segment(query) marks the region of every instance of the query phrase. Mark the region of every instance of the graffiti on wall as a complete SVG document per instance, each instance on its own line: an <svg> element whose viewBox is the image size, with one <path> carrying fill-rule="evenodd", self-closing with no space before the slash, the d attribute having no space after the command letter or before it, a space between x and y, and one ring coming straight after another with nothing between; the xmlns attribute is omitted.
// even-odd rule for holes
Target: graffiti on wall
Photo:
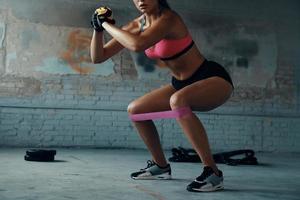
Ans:
<svg viewBox="0 0 300 200"><path fill-rule="evenodd" d="M68 63L71 68L71 69L80 74L87 74L91 73L95 71L94 67L86 66L82 65L82 63L91 63L91 60L88 54L91 40L89 36L82 34L80 30L75 30L70 33L67 42L67 49L61 54L61 58Z"/></svg>
<svg viewBox="0 0 300 200"><path fill-rule="evenodd" d="M114 74L115 72L114 70L115 64L110 58L106 62L99 64L92 64L89 53L90 49L91 36L86 32L77 29L71 31L68 35L66 42L66 48L60 52L58 56L52 57L47 57L43 59L43 65L36 67L36 70L48 73L55 74L92 74L104 76L108 76Z"/></svg>

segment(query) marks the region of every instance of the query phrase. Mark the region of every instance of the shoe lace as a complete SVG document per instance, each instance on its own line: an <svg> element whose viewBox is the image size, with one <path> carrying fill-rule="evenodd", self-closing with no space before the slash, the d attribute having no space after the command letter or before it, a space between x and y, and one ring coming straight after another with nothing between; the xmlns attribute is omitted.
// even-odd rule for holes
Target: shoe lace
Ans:
<svg viewBox="0 0 300 200"><path fill-rule="evenodd" d="M144 168L139 170L143 171L155 165L156 165L154 161L150 160L147 161L147 166Z"/></svg>

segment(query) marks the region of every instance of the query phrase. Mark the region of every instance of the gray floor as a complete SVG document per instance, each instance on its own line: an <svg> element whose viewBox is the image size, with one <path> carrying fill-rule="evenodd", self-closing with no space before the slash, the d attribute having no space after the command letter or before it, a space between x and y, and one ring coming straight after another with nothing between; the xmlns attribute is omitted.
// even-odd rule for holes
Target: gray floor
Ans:
<svg viewBox="0 0 300 200"><path fill-rule="evenodd" d="M225 183L225 190L221 192L207 193L191 193L184 190L187 184L200 174L201 170L201 164L185 163L171 163L173 174L173 180L163 181L134 181L129 178L129 174L134 170L145 167L145 161L149 158L149 154L145 151L139 150L117 150L95 149L57 149L56 162L49 163L33 162L24 161L23 157L26 149L11 149L5 148L0 150L0 200L22 199L23 200L34 200L38 199L45 200L75 199L86 200L109 200L113 199L120 200L165 200L202 199L209 200L220 199L224 200L247 199L255 200L278 199L288 200L289 199L300 200L300 175L299 171L300 163L300 154L256 154L261 164L260 166L236 166L218 165L224 172ZM167 152L167 156L170 157L170 152Z"/></svg>

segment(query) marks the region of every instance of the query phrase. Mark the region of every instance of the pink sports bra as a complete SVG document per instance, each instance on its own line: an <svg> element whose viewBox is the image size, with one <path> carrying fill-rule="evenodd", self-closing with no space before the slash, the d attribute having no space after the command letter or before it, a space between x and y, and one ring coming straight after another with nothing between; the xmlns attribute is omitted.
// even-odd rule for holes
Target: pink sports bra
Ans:
<svg viewBox="0 0 300 200"><path fill-rule="evenodd" d="M145 54L150 58L154 59L169 60L177 58L184 54L190 49L191 49L194 44L194 43L190 34L189 33L186 37L179 39L163 39L161 40L153 46L145 50ZM146 21L145 16L141 21L141 30L142 32Z"/></svg>

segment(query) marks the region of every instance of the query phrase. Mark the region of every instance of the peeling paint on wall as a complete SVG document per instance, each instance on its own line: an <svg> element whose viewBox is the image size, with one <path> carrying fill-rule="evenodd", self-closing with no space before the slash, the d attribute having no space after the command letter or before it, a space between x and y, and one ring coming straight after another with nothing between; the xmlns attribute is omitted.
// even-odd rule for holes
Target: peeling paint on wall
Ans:
<svg viewBox="0 0 300 200"><path fill-rule="evenodd" d="M170 80L170 71L166 69L162 68L160 68L156 62L145 57L146 56L142 53L137 53L131 52L131 55L133 59L138 76L138 79L145 80ZM151 70L148 69L150 68Z"/></svg>
<svg viewBox="0 0 300 200"><path fill-rule="evenodd" d="M137 56L137 61L138 65L142 66L145 72L153 72L155 70L155 66L156 62L154 60L148 59L144 53L138 53Z"/></svg>
<svg viewBox="0 0 300 200"><path fill-rule="evenodd" d="M7 54L6 61L6 66L10 66L10 64L12 61L17 59L17 55L16 52L12 52L12 53Z"/></svg>
<svg viewBox="0 0 300 200"><path fill-rule="evenodd" d="M43 59L43 64L40 66L36 66L35 69L37 71L43 72L51 74L57 74L61 75L72 74L79 74L78 72L73 70L65 61L56 57L51 57ZM110 59L105 62L101 64L97 64L90 67L93 69L93 74L101 75L104 76L108 76L114 73L114 64L111 59ZM91 65L90 63L82 63L82 65L86 66Z"/></svg>
<svg viewBox="0 0 300 200"><path fill-rule="evenodd" d="M6 27L5 23L1 22L0 23L0 49L4 48L4 42L6 31Z"/></svg>
<svg viewBox="0 0 300 200"><path fill-rule="evenodd" d="M36 66L35 69L37 71L39 71L51 74L58 74L62 75L67 74L75 74L75 72L69 67L67 63L66 64L63 60L56 58L58 57L50 57L43 59L43 65L40 66Z"/></svg>
<svg viewBox="0 0 300 200"><path fill-rule="evenodd" d="M117 75L122 76L120 77L124 80L136 80L138 77L138 73L136 69L134 61L132 55L131 55L129 50L125 49L124 50L119 52L119 53L112 57L112 60L115 64L115 68L114 69Z"/></svg>
<svg viewBox="0 0 300 200"><path fill-rule="evenodd" d="M199 20L193 17L191 20L192 32L195 40L205 57L212 60L215 60L223 65L230 73L236 86L244 86L265 87L275 76L277 65L277 57L278 55L276 33L273 23L250 21L243 19L219 18L211 16L204 16Z"/></svg>
<svg viewBox="0 0 300 200"><path fill-rule="evenodd" d="M22 29L21 38L22 36L21 40L21 44L23 49L26 49L30 48L30 43L37 42L41 41L40 40L40 36L37 30L36 31L36 27L25 27L25 28L23 31Z"/></svg>
<svg viewBox="0 0 300 200"><path fill-rule="evenodd" d="M2 77L0 81L0 96L4 96L8 97L13 96L31 96L36 95L41 93L41 83L40 81L33 78L23 78L19 77L5 76L6 77Z"/></svg>

